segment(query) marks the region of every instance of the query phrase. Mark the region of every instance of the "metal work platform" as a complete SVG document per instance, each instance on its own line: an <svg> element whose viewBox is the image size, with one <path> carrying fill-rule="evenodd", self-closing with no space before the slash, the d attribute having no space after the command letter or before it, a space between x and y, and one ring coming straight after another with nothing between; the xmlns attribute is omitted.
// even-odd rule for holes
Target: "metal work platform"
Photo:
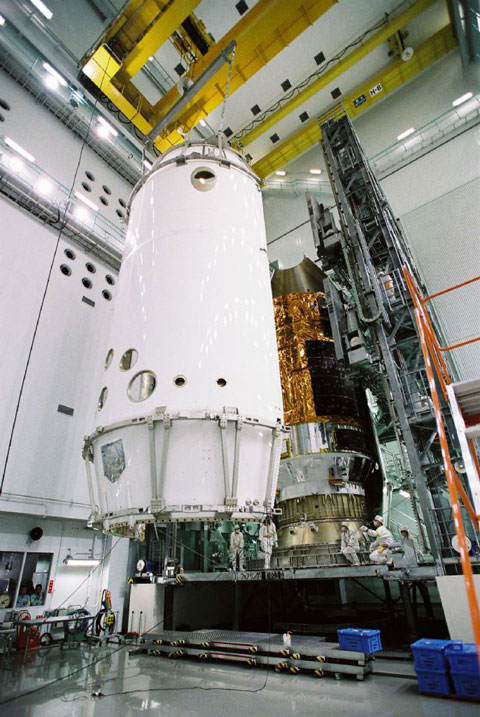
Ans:
<svg viewBox="0 0 480 717"><path fill-rule="evenodd" d="M291 645L285 646L282 635L275 633L263 633L232 631L202 630L193 632L179 631L163 631L147 634L142 637L143 646L130 654L145 653L154 656L164 656L175 659L189 657L211 662L224 661L251 666L273 666L276 670L293 673L309 672L320 678L325 673L333 673L338 680L343 674L355 675L358 680L363 680L366 675L372 672L372 656L363 652L339 649L338 643L326 642L324 637L291 635Z"/></svg>
<svg viewBox="0 0 480 717"><path fill-rule="evenodd" d="M376 565L370 564L358 566L303 568L283 568L264 570L252 570L211 573L196 572L186 573L181 576L181 582L241 582L271 580L299 580L357 578L376 577L388 580L420 580L433 580L439 573L435 565L428 565L415 567L397 568L384 565Z"/></svg>

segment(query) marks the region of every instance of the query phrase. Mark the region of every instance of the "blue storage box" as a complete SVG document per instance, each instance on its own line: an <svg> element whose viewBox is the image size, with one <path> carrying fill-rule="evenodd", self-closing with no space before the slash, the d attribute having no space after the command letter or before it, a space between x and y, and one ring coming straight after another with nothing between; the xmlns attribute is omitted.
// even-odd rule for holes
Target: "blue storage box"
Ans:
<svg viewBox="0 0 480 717"><path fill-rule="evenodd" d="M417 670L417 679L420 691L423 692L448 695L452 693L451 685L449 675L448 673L436 671L431 671Z"/></svg>
<svg viewBox="0 0 480 717"><path fill-rule="evenodd" d="M445 653L452 672L465 674L466 673L480 675L480 671L477 653L476 644L466 643L464 644L454 644L446 648Z"/></svg>
<svg viewBox="0 0 480 717"><path fill-rule="evenodd" d="M456 695L471 698L480 698L480 674L464 673L466 672L458 673L453 671L450 673L453 680Z"/></svg>
<svg viewBox="0 0 480 717"><path fill-rule="evenodd" d="M337 630L340 650L346 650L357 651L367 653L372 653L382 650L382 644L379 630L367 629L346 628Z"/></svg>
<svg viewBox="0 0 480 717"><path fill-rule="evenodd" d="M415 666L416 671L420 670L425 671L430 671L447 672L448 666L445 654L446 648L453 644L461 644L461 641L444 640L423 638L410 645L413 653Z"/></svg>

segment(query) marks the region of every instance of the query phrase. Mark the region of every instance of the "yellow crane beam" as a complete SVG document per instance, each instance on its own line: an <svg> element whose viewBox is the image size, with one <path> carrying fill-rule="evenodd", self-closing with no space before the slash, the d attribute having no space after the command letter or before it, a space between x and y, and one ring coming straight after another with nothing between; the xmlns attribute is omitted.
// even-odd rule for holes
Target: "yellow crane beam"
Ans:
<svg viewBox="0 0 480 717"><path fill-rule="evenodd" d="M413 19L427 9L436 0L418 0L412 6L391 20L377 32L325 72L291 99L283 104L278 110L272 113L261 123L257 125L239 141L244 148L321 90L384 42L398 30L406 25Z"/></svg>
<svg viewBox="0 0 480 717"><path fill-rule="evenodd" d="M116 22L105 36L102 43L88 59L82 70L102 91L144 134L148 133L181 97L176 85L153 107L130 81L131 73L147 55L151 55L157 42L162 43L176 28L171 28L188 7L197 4L197 0L171 0L160 18L154 21L151 10L156 0L132 0L123 16ZM339 0L260 0L220 41L212 45L206 54L196 62L193 68L192 79L201 74L233 39L237 45L229 93L235 91L337 2ZM178 127L187 132L223 102L229 67L225 65L198 93L155 141L157 148L162 151L184 140L177 131ZM170 7L172 21L164 26L160 23ZM161 35L153 30L155 22L162 31ZM149 31L148 45L142 36L142 21L145 39ZM137 55L136 43L143 45ZM177 15L172 15L175 8Z"/></svg>
<svg viewBox="0 0 480 717"><path fill-rule="evenodd" d="M208 51L195 65L193 79L201 74L224 49L235 39L237 44L230 86L230 95L236 90L335 4L338 0L261 0L218 42L211 46ZM184 140L177 130L180 126L184 132L191 129L223 102L229 67L225 65L200 91L155 141L155 145L161 152ZM174 86L153 108L156 120L161 119L180 97L178 89Z"/></svg>
<svg viewBox="0 0 480 717"><path fill-rule="evenodd" d="M457 41L452 26L448 25L417 47L412 58L406 62L399 60L375 74L342 99L342 104L347 114L352 118L368 109L407 82L435 62L443 57L456 47ZM328 119L338 114L338 104L326 112L316 117L258 161L251 168L262 180L278 169L319 142L321 138L320 126Z"/></svg>

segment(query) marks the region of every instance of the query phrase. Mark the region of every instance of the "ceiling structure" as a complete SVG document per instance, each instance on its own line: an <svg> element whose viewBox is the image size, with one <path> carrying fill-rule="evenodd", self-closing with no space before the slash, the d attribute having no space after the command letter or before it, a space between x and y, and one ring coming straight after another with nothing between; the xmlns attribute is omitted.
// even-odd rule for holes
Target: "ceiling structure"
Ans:
<svg viewBox="0 0 480 717"><path fill-rule="evenodd" d="M208 139L222 130L227 141L243 152L257 174L264 179L316 145L320 137L319 119L329 116L341 102L351 117L366 111L378 102L387 102L390 94L458 46L451 18L451 5L445 0L132 0L79 0L67 3L62 0L5 0L0 3L0 13L62 74L83 87L87 96L101 97L117 129L133 131L140 144L150 135L157 150L162 152L188 136Z"/></svg>

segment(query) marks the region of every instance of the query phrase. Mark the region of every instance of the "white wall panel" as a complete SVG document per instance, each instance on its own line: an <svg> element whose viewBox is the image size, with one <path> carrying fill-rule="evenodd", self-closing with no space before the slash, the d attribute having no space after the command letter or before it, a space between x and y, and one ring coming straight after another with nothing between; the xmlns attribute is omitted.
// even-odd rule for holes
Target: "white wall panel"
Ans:
<svg viewBox="0 0 480 717"><path fill-rule="evenodd" d="M114 293L115 288L106 283L105 276L114 274L111 270L75 247L76 260L68 260L64 253L68 244L61 238L50 279L27 374L12 443L0 509L19 510L18 501L25 497L25 510L45 512L50 515L89 516L88 497L81 451L83 435L92 427L100 384L99 373L103 370L99 346L103 349L104 337L108 330L113 301L107 301L102 295L103 290ZM8 298L1 328L2 346L14 346L6 365L9 380L3 382L2 443L3 459L11 431L13 415L40 305L57 234L5 203L2 214L11 230L5 232L6 257L12 260L3 263L2 289ZM58 412L58 404L73 408L73 416ZM65 276L59 269L62 264L70 266L71 276ZM86 270L87 261L97 269L93 274ZM91 280L92 286L89 290L82 283L82 279ZM91 305L82 300L84 296L96 305Z"/></svg>

